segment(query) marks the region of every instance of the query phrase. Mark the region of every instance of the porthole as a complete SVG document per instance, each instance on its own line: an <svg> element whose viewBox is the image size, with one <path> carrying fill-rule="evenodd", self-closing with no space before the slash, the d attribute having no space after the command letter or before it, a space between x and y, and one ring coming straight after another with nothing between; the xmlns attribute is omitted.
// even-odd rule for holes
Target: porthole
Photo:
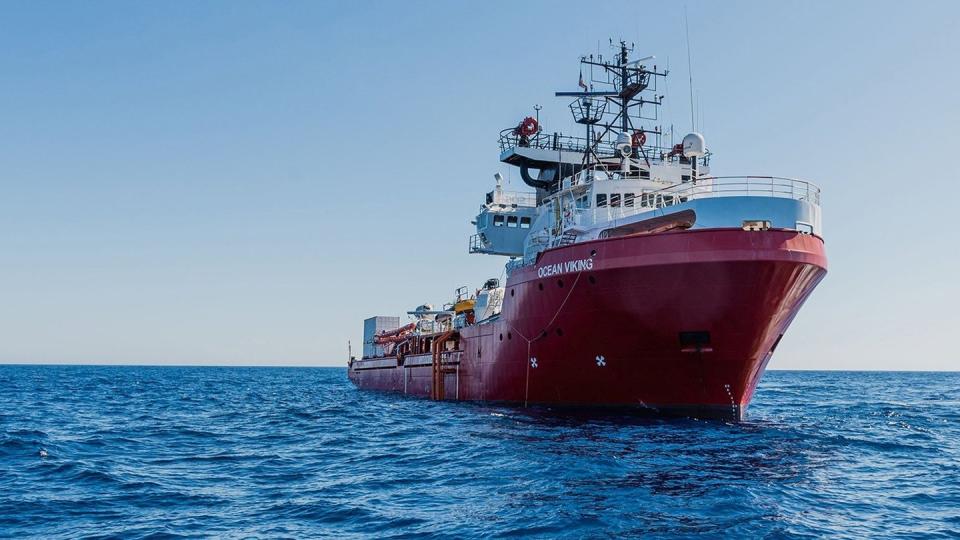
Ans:
<svg viewBox="0 0 960 540"><path fill-rule="evenodd" d="M507 336L508 340L511 340L512 338L512 333L510 332L508 332Z"/></svg>
<svg viewBox="0 0 960 540"><path fill-rule="evenodd" d="M503 333L499 334L499 340L502 341L503 341L503 334L501 334Z"/></svg>
<svg viewBox="0 0 960 540"><path fill-rule="evenodd" d="M595 257L597 253L596 250L591 250L590 255L591 257Z"/></svg>
<svg viewBox="0 0 960 540"><path fill-rule="evenodd" d="M543 285L542 283L538 283L538 289L542 291L543 289Z"/></svg>
<svg viewBox="0 0 960 540"><path fill-rule="evenodd" d="M556 332L558 336L563 336L563 332L562 329L558 328L557 327Z"/></svg>
<svg viewBox="0 0 960 540"><path fill-rule="evenodd" d="M589 283L593 285L596 284L596 280L594 276L588 276L588 279Z"/></svg>
<svg viewBox="0 0 960 540"><path fill-rule="evenodd" d="M512 298L514 295L514 289L511 289L510 293Z"/></svg>
<svg viewBox="0 0 960 540"><path fill-rule="evenodd" d="M558 287L563 288L564 284L563 280L561 279L557 281Z"/></svg>

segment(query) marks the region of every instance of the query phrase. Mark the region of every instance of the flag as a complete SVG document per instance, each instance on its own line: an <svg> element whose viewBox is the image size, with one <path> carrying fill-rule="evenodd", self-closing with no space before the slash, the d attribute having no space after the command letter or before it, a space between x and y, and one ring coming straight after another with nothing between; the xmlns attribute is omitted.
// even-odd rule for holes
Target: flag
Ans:
<svg viewBox="0 0 960 540"><path fill-rule="evenodd" d="M578 86L582 88L584 91L588 91L588 87L584 81L581 69Z"/></svg>

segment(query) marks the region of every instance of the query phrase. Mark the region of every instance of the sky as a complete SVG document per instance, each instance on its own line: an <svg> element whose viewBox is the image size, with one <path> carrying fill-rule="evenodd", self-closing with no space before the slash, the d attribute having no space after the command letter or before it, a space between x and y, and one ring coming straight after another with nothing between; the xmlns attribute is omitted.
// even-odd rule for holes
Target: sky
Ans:
<svg viewBox="0 0 960 540"><path fill-rule="evenodd" d="M466 253L471 223L498 170L519 190L518 174L498 162L497 134L540 106L546 130L572 131L568 109L553 91L576 89L579 55L608 51L608 38L628 40L669 70L664 123L691 128L683 9L688 12L694 93L714 173L775 175L808 179L821 186L829 273L796 318L770 364L773 369L959 370L960 355L948 337L960 329L960 249L956 237L960 176L951 162L960 134L960 2L639 2L586 4L553 0L542 2L202 2L3 2L0 20L0 363L345 365L348 339L358 346L366 316L400 314L424 302L443 304L461 284L473 287L502 273L503 258Z"/></svg>

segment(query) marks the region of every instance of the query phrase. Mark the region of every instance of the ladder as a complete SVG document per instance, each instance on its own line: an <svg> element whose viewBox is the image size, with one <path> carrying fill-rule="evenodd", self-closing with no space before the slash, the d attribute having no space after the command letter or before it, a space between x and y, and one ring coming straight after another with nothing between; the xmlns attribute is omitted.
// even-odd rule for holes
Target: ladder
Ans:
<svg viewBox="0 0 960 540"><path fill-rule="evenodd" d="M455 368L443 365L445 343L457 333L453 331L449 331L434 339L432 346L432 376L431 399L440 401L445 399L445 378L446 374L458 372Z"/></svg>

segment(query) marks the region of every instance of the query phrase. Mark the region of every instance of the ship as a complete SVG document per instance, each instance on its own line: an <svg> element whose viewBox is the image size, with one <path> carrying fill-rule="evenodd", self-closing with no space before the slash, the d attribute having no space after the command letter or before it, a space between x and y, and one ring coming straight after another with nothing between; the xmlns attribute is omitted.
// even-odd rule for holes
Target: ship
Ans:
<svg viewBox="0 0 960 540"><path fill-rule="evenodd" d="M363 355L348 360L348 377L359 389L380 390L431 399L549 408L609 408L702 418L743 419L762 375L796 314L828 270L821 224L821 190L809 181L777 176L714 176L704 136L693 129L681 137L660 118L666 69L659 69L653 56L633 60L634 44L611 41L611 53L581 56L577 89L554 93L568 102L576 134L545 130L537 112L499 133L500 161L517 169L527 191L505 191L500 172L480 207L468 245L470 253L506 257L504 273L472 290L462 286L441 305L422 304L402 317L378 316L364 320Z"/></svg>

